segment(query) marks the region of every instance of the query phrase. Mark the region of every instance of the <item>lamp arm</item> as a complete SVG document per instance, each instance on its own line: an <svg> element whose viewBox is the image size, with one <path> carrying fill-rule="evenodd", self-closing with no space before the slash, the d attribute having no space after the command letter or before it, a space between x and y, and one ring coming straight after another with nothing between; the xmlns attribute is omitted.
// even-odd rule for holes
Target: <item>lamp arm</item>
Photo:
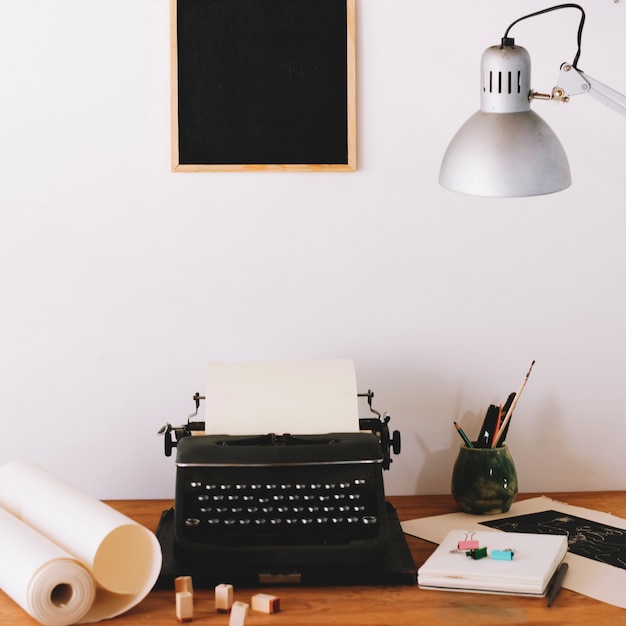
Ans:
<svg viewBox="0 0 626 626"><path fill-rule="evenodd" d="M568 102L571 96L587 93L622 115L626 115L626 96L616 91L593 78L569 64L563 63L557 85L552 91L552 99Z"/></svg>

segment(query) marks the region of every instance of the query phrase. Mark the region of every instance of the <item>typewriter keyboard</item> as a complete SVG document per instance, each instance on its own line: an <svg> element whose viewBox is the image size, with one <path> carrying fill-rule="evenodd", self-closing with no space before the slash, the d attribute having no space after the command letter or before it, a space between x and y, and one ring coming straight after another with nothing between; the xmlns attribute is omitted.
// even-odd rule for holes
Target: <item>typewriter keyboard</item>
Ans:
<svg viewBox="0 0 626 626"><path fill-rule="evenodd" d="M345 544L355 540L375 539L379 532L380 506L384 504L379 493L382 487L378 482L376 470L365 467L357 472L331 470L327 472L296 472L271 468L243 468L221 473L215 472L190 471L182 486L182 497L177 500L177 507L184 507L182 518L186 538L191 541L227 545Z"/></svg>

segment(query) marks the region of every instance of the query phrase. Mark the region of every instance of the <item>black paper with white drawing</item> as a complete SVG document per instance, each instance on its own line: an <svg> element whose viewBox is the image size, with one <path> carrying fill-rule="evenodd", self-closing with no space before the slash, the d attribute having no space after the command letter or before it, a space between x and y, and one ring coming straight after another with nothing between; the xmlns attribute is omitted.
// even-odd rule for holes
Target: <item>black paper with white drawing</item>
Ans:
<svg viewBox="0 0 626 626"><path fill-rule="evenodd" d="M480 524L506 532L551 534L557 534L568 535L568 549L571 553L616 567L626 569L626 530L593 521L576 516L553 510L547 510L503 519L486 521Z"/></svg>

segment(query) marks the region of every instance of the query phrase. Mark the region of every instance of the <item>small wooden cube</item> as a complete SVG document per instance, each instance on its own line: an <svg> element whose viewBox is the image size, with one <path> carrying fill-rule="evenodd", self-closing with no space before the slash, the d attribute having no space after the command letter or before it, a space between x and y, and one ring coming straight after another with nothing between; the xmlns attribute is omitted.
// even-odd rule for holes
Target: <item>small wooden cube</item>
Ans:
<svg viewBox="0 0 626 626"><path fill-rule="evenodd" d="M237 601L232 604L229 623L229 626L244 626L245 624L249 606L247 603Z"/></svg>
<svg viewBox="0 0 626 626"><path fill-rule="evenodd" d="M193 621L193 593L187 591L176 592L176 616L180 623Z"/></svg>
<svg viewBox="0 0 626 626"><path fill-rule="evenodd" d="M233 604L233 585L221 583L215 587L215 607L218 612L228 612L231 608Z"/></svg>
<svg viewBox="0 0 626 626"><path fill-rule="evenodd" d="M193 585L191 576L180 576L174 579L176 593L181 592L188 592L193 594Z"/></svg>
<svg viewBox="0 0 626 626"><path fill-rule="evenodd" d="M251 603L251 610L257 611L269 614L276 613L280 610L280 599L277 597L272 595L261 593L259 593L252 596Z"/></svg>

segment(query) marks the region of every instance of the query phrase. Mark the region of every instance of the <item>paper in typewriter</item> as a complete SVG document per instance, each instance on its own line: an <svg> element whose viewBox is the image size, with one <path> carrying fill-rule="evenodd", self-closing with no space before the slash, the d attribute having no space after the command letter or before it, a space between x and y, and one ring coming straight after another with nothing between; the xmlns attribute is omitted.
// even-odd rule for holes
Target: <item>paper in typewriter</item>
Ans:
<svg viewBox="0 0 626 626"><path fill-rule="evenodd" d="M346 359L329 359L322 360L280 361L233 363L210 363L207 374L205 428L206 434L240 435L279 434L321 434L333 432L359 432L357 385L353 361Z"/></svg>
<svg viewBox="0 0 626 626"><path fill-rule="evenodd" d="M160 572L162 558L160 546L154 534L147 529L102 502L83 493L33 464L23 461L8 461L0 467L0 587L30 615L46 626L64 626L77 623L93 622L115 617L139 603L153 587Z"/></svg>

